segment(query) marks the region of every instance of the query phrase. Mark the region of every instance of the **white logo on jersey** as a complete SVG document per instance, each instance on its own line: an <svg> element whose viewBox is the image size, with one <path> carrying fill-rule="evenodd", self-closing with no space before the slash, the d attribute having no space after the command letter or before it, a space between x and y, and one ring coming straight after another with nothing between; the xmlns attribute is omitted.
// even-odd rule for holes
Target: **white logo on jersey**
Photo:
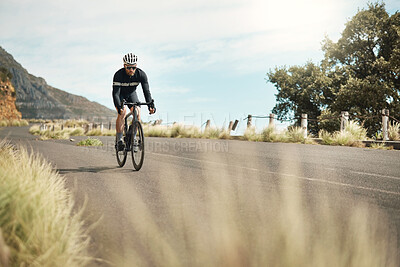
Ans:
<svg viewBox="0 0 400 267"><path fill-rule="evenodd" d="M127 86L125 87L131 86L135 86L139 85L139 82L123 83L117 82L113 82L113 85L116 86Z"/></svg>

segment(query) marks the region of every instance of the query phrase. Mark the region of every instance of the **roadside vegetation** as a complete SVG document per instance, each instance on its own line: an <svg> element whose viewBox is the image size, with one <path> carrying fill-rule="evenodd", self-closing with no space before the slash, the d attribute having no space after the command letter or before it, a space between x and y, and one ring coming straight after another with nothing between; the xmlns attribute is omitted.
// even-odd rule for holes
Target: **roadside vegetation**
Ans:
<svg viewBox="0 0 400 267"><path fill-rule="evenodd" d="M101 140L94 138L92 138L88 137L88 138L77 143L77 146L103 146L103 144Z"/></svg>
<svg viewBox="0 0 400 267"><path fill-rule="evenodd" d="M0 127L8 127L12 126L13 127L17 127L28 126L29 124L29 122L28 121L23 119L24 120L6 120L2 119L4 120L0 120Z"/></svg>
<svg viewBox="0 0 400 267"><path fill-rule="evenodd" d="M0 141L0 262L0 266L85 266L89 261L87 250L89 242L88 236L83 227L81 212L73 212L74 201L70 193L65 187L65 179L53 171L51 165L39 156L30 154L23 148L16 149L4 141Z"/></svg>
<svg viewBox="0 0 400 267"><path fill-rule="evenodd" d="M89 123L87 121L81 120L68 120L64 121L60 120L53 121L49 120L31 120L31 123L34 123L34 125L30 127L29 132L34 135L39 136L41 140L56 139L69 139L73 136L115 136L115 130L102 129L104 130L102 131L99 129L92 129L88 131L85 130L85 126Z"/></svg>
<svg viewBox="0 0 400 267"><path fill-rule="evenodd" d="M284 130L278 130L273 127L266 127L261 132L257 132L255 127L251 127L247 128L242 136L231 136L230 130L214 127L210 127L203 130L199 127L195 126L182 125L177 123L171 126L163 125L152 125L144 122L143 127L145 136L152 137L181 138L225 139L235 139L259 142L278 142L287 143L318 144L312 136L304 137L303 130L299 127L291 126ZM34 124L29 130L31 134L39 136L42 140L55 139L69 139L73 136L115 136L115 129L110 130L97 128L86 132L85 128L88 122L86 121L41 121L42 125ZM363 141L370 140L367 136L367 130L354 121L349 121L343 132L338 131L330 132L321 129L317 136L322 140L320 144L341 146L364 147ZM389 140L394 141L400 140L400 123L392 123L388 130ZM382 138L381 134L375 136L377 140ZM372 148L379 148L375 144ZM42 127L46 124L46 128Z"/></svg>
<svg viewBox="0 0 400 267"><path fill-rule="evenodd" d="M388 134L389 140L394 141L400 140L400 123L395 122L391 124L390 123L388 130Z"/></svg>
<svg viewBox="0 0 400 267"><path fill-rule="evenodd" d="M324 130L319 131L319 136L322 140L322 144L328 145L347 146L358 147L362 147L366 146L360 141L368 140L367 135L367 131L363 127L352 121L349 121L344 130L345 131L337 131L333 133L330 133Z"/></svg>
<svg viewBox="0 0 400 267"><path fill-rule="evenodd" d="M399 60L398 53L400 46L400 35L398 19L398 12L389 13L386 9L384 1L376 1L367 3L365 8L360 7L356 14L349 18L343 29L339 38L335 41L326 36L321 42L321 46L324 56L320 62L306 62L302 65L280 66L269 70L266 80L277 88L276 103L272 111L278 119L286 119L294 117L298 126L301 122L301 114L305 114L321 123L309 124L309 131L317 136L320 130L333 131L338 122L327 118L339 118L342 111L348 111L351 117L363 123L368 132L368 136L374 136L381 128L381 109L388 109L394 117L398 116L400 109L400 101L387 101L400 94L400 88L392 86L398 82L398 76L391 74L398 73Z"/></svg>

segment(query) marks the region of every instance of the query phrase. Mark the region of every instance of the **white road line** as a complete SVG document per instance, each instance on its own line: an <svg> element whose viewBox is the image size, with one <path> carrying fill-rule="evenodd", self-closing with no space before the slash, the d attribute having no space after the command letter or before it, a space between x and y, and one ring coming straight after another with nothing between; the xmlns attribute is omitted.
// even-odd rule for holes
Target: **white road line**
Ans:
<svg viewBox="0 0 400 267"><path fill-rule="evenodd" d="M350 172L363 175L374 176L388 178L398 180L400 180L400 177L391 176L376 174L370 173L360 172L354 171L350 171Z"/></svg>
<svg viewBox="0 0 400 267"><path fill-rule="evenodd" d="M154 154L152 155L162 156L181 159L210 164L219 165L230 167L240 168L248 170L278 175L286 176L308 181L316 182L339 186L370 191L400 196L400 192L396 192L379 189L372 188L354 185L337 182L325 180L306 177L298 176L290 174L286 174L277 172L265 171L254 168L242 167L240 166L217 162L197 159L190 158L179 156L174 155L157 153L153 152L148 152L148 154ZM398 179L400 179L396 177L389 176L387 177ZM359 174L364 174L363 172ZM374 174L369 174L372 175Z"/></svg>

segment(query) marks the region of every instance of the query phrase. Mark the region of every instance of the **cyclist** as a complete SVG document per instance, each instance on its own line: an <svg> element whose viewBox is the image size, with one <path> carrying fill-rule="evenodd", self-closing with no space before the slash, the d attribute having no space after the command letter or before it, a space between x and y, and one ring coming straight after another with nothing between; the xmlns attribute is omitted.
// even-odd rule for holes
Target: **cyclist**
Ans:
<svg viewBox="0 0 400 267"><path fill-rule="evenodd" d="M114 74L113 81L113 90L112 92L114 105L118 113L116 123L116 138L118 149L120 151L124 150L123 134L124 120L127 114L127 110L125 106L122 106L122 100L133 103L140 102L136 93L136 89L140 82L145 98L146 102L151 102L152 100L147 77L144 71L137 67L137 56L132 53L127 53L123 58L124 67L120 69ZM155 113L154 103L148 106L149 112L151 114ZM140 120L140 109L137 105L138 120ZM133 105L128 105L129 109L133 112Z"/></svg>

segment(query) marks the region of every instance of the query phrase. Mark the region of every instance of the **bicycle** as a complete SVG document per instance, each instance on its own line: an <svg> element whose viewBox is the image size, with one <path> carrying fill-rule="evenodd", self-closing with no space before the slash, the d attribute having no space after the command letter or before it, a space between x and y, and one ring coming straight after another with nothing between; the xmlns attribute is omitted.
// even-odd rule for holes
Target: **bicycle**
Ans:
<svg viewBox="0 0 400 267"><path fill-rule="evenodd" d="M140 103L142 102L132 103L123 101L122 106L123 107L126 105L133 105L133 112L128 113L125 118L123 132L123 139L125 144L125 148L119 151L117 141L116 139L116 145L115 145L117 161L120 167L124 166L126 162L128 152L131 152L133 165L135 170L138 171L140 170L143 164L144 158L144 138L143 129L141 124L137 117L136 105L137 106L147 105L148 106L154 103L153 99L151 102ZM128 125L127 121L130 116L134 116L133 117L131 124L128 129Z"/></svg>

